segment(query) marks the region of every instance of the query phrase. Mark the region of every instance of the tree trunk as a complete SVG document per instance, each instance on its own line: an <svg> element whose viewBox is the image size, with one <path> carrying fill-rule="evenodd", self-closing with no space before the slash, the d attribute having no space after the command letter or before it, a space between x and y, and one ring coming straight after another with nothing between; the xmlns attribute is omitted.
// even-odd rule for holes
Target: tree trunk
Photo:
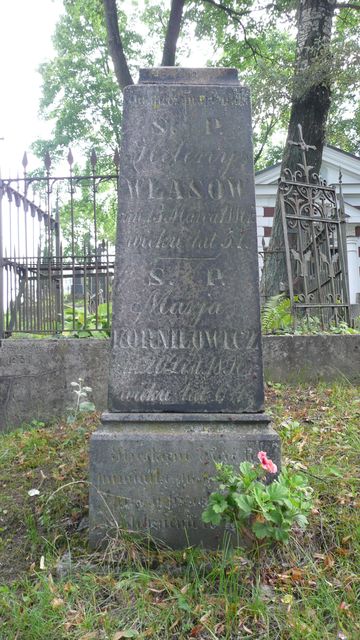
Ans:
<svg viewBox="0 0 360 640"><path fill-rule="evenodd" d="M177 42L179 36L183 11L185 0L172 0L171 5L170 17L168 22L164 45L161 66L175 66L175 58Z"/></svg>
<svg viewBox="0 0 360 640"><path fill-rule="evenodd" d="M298 31L296 61L293 85L293 94L288 133L281 166L281 174L288 167L293 173L301 159L299 147L287 143L291 141L298 141L298 123L302 126L303 138L308 145L315 146L315 150L309 149L307 153L308 164L312 166L315 173L319 173L321 164L326 130L326 123L331 100L331 89L330 76L331 62L329 56L332 23L337 0L299 0L297 20ZM277 201L269 250L266 259L266 267L263 272L261 289L264 296L271 296L288 289L288 280L285 257L283 231L279 201Z"/></svg>
<svg viewBox="0 0 360 640"><path fill-rule="evenodd" d="M133 80L131 76L123 48L121 37L119 32L117 8L116 5L116 0L103 0L106 22L108 41L109 50L113 61L115 73L121 91L123 91L126 86L133 84Z"/></svg>

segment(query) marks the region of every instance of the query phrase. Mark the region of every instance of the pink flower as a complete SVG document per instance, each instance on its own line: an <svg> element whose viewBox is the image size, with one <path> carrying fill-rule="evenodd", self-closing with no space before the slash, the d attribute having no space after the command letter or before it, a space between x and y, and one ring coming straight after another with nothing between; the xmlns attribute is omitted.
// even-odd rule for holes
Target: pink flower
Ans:
<svg viewBox="0 0 360 640"><path fill-rule="evenodd" d="M257 455L258 458L262 467L263 468L270 473L274 474L277 473L277 465L271 460L267 458L267 453L263 451L259 451Z"/></svg>

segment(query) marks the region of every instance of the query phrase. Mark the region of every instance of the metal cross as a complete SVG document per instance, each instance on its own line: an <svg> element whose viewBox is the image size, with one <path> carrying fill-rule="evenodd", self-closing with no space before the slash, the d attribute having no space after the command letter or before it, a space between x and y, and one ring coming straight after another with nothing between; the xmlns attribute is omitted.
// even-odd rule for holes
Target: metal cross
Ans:
<svg viewBox="0 0 360 640"><path fill-rule="evenodd" d="M288 144L292 145L297 146L301 149L302 159L303 164L301 165L304 171L304 174L307 182L310 183L309 175L310 171L313 167L312 166L308 166L307 162L306 153L309 149L316 150L316 146L306 144L306 143L303 137L302 127L300 123L297 126L299 133L299 141L297 142L289 140Z"/></svg>

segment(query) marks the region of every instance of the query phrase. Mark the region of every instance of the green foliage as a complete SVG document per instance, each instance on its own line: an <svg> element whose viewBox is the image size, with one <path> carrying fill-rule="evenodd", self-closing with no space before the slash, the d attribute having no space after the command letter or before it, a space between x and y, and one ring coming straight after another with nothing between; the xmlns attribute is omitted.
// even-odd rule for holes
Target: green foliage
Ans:
<svg viewBox="0 0 360 640"><path fill-rule="evenodd" d="M69 198L67 183L62 185L63 190L59 197L59 216L61 223L61 229L64 257L74 254L80 256L85 255L95 255L94 238L94 206L96 207L96 217L97 245L101 242L109 242L112 246L115 241L117 209L117 196L115 180L101 180L96 189L96 204L94 205L92 186L88 181L83 181L75 186L72 207ZM97 168L97 173L105 172L114 176L114 166L110 167L104 162L99 161ZM86 166L86 174L91 173Z"/></svg>
<svg viewBox="0 0 360 640"><path fill-rule="evenodd" d="M280 159L287 126L292 95L294 91L293 74L295 55L296 1L286 0L268 5L265 12L254 0L223 0L222 7L239 12L238 18L208 2L189 1L185 3L180 37L178 44L178 61L184 61L192 42L207 42L212 55L208 62L209 66L233 66L239 69L241 82L250 86L252 98L256 168L260 169ZM94 146L102 153L119 146L120 138L122 97L114 75L107 48L102 0L64 0L64 13L56 26L53 41L56 54L53 59L40 66L43 85L40 112L44 118L55 122L52 140L38 140L34 145L35 152L42 158L46 149L56 154L74 142L87 150ZM313 83L322 71L321 65L325 65L333 86L328 132L329 143L357 153L360 147L359 68L359 12L345 8L339 12L334 21L334 34L331 48L311 71L305 82L300 81L300 90L309 82ZM137 71L141 66L152 66L159 63L169 12L169 2L162 0L133 1L125 5L118 3L119 26L128 63L135 80Z"/></svg>
<svg viewBox="0 0 360 640"><path fill-rule="evenodd" d="M261 318L262 328L263 333L290 332L293 326L293 318L291 312L291 304L290 299L283 294L279 294L269 298L264 305Z"/></svg>
<svg viewBox="0 0 360 640"><path fill-rule="evenodd" d="M63 334L68 337L83 338L88 338L92 337L99 338L106 338L110 336L111 305L108 307L106 303L98 304L97 313L85 313L84 308L82 307L75 307L75 313L73 312L73 308L69 306L64 310L64 330Z"/></svg>
<svg viewBox="0 0 360 640"><path fill-rule="evenodd" d="M288 543L294 523L303 529L308 523L307 516L312 506L312 491L303 476L286 470L282 471L277 479L267 485L259 479L264 479L264 470L261 465L255 466L247 461L240 464L238 474L231 466L220 463L216 463L217 476L213 479L219 483L219 491L214 492L210 495L207 506L203 513L203 521L215 525L230 523L235 526L236 530L255 539Z"/></svg>
<svg viewBox="0 0 360 640"><path fill-rule="evenodd" d="M75 395L75 401L74 406L68 408L69 412L67 419L67 424L73 424L81 413L86 413L95 411L95 406L93 402L89 401L89 395L92 391L92 388L83 384L84 380L82 378L78 378L78 382L74 381L70 383L73 388L73 392Z"/></svg>
<svg viewBox="0 0 360 640"><path fill-rule="evenodd" d="M39 156L43 156L46 150L56 153L74 143L85 143L85 148L117 146L120 140L121 110L121 97L112 71L109 64L106 42L106 32L101 0L90 0L85 3L71 0L64 0L64 12L56 26L53 41L56 55L51 61L44 63L39 67L42 78L42 99L40 105L40 114L45 118L55 122L55 127L51 141L38 140L33 149Z"/></svg>
<svg viewBox="0 0 360 640"><path fill-rule="evenodd" d="M98 425L98 415L80 414L77 422L71 425L58 420L44 426L35 425L2 435L0 439L0 567L0 640L94 640L119 638L131 633L141 639L162 640L253 638L257 640L334 640L343 637L353 640L360 638L360 611L358 569L360 549L359 524L359 388L351 385L303 386L273 385L268 391L267 405L272 414L275 428L283 431L282 422L289 421L289 429L283 444L283 458L311 474L316 502L308 527L290 539L289 545L261 545L261 553L227 545L215 552L192 547L177 552L140 546L122 531L111 542L108 550L90 554L88 550L88 532L85 526L88 501L88 436ZM28 490L39 488L40 495L29 496ZM66 568L60 575L59 566Z"/></svg>
<svg viewBox="0 0 360 640"><path fill-rule="evenodd" d="M102 0L64 0L64 11L55 28L53 44L56 53L53 59L42 64L39 69L42 79L42 97L40 105L40 113L42 117L56 123L51 140L37 140L33 146L34 153L42 158L46 150L57 156L70 145L75 144L78 149L80 144L84 152L96 147L99 156L109 153L109 148L113 150L120 145L121 116L122 112L122 95L117 84L108 52L104 12ZM146 25L138 29L142 14L143 5L135 0L126 9L118 8L119 26L126 55L133 73L141 66L151 66L155 63L153 49L157 42L146 37ZM156 16L146 9L144 13L144 19L154 26L151 33L155 34L155 24L161 27L158 10Z"/></svg>
<svg viewBox="0 0 360 640"><path fill-rule="evenodd" d="M261 314L262 333L267 334L282 334L284 333L298 335L305 335L329 333L332 334L346 334L350 335L359 333L355 322L355 328L350 327L345 321L339 321L338 323L332 322L323 330L321 322L319 317L315 315L310 315L297 319L296 326L291 309L291 304L290 299L283 294L279 294L269 298L264 305Z"/></svg>

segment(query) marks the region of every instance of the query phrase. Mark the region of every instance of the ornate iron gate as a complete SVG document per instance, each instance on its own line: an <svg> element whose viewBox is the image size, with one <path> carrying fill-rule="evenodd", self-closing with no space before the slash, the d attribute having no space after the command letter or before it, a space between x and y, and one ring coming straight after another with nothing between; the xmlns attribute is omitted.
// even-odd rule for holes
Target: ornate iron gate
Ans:
<svg viewBox="0 0 360 640"><path fill-rule="evenodd" d="M301 318L308 319L317 317L322 328L333 324L337 325L342 321L349 323L349 298L348 291L346 249L345 218L343 208L338 206L335 188L329 185L316 174L311 171L312 167L307 164L306 152L310 147L304 141L300 124L299 127L299 142L289 142L301 148L302 162L293 174L288 168L281 177L279 183L279 196L283 226L290 299L295 322Z"/></svg>

